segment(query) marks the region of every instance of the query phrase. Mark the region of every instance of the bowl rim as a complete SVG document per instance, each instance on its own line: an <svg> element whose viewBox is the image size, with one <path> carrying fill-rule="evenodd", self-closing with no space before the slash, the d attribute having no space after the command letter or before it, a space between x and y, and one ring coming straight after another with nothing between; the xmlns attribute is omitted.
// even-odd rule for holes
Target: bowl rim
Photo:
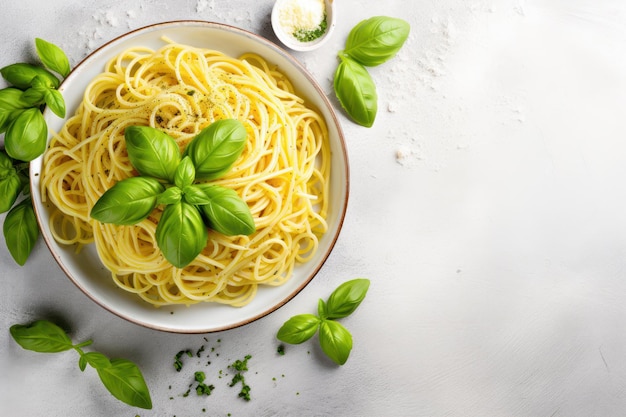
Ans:
<svg viewBox="0 0 626 417"><path fill-rule="evenodd" d="M133 36L178 26L187 27L196 27L223 30L248 38L274 51L283 58L299 72L316 92L332 119L325 122L333 125L339 134L337 140L344 166L341 183L346 188L336 217L336 230L329 242L328 246L315 267L301 283L278 301L266 306L258 313L220 326L184 328L166 326L147 322L134 317L132 315L109 306L95 294L91 293L81 282L74 277L69 268L63 261L61 255L53 248L56 244L53 236L44 233L47 227L44 223L48 221L41 199L40 184L40 174L44 154L37 158L32 162L41 161L37 164L30 164L29 181L33 197L33 206L42 237L53 258L69 280L86 296L105 310L127 321L146 328L175 334L204 334L234 329L254 322L272 313L293 299L312 281L326 262L339 238L347 212L350 190L350 169L344 133L336 112L329 99L313 76L299 61L283 48L259 34L228 24L202 20L185 19L159 22L133 29L111 39L95 49L75 65L59 86L59 91L63 92L67 80L71 80L92 61L97 59L100 54ZM48 144L53 134L49 130L47 140ZM47 107L43 113L49 116L51 112ZM68 114L63 120L67 120Z"/></svg>

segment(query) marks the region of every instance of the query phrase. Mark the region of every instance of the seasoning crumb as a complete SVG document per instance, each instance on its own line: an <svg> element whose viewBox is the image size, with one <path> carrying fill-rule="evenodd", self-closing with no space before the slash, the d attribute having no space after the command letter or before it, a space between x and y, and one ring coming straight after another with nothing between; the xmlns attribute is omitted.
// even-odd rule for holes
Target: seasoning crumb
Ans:
<svg viewBox="0 0 626 417"><path fill-rule="evenodd" d="M196 353L196 356L199 357L201 356L201 354L205 349L204 345L202 345L198 350Z"/></svg>
<svg viewBox="0 0 626 417"><path fill-rule="evenodd" d="M282 356L285 354L285 346L282 344L277 347L277 353Z"/></svg>

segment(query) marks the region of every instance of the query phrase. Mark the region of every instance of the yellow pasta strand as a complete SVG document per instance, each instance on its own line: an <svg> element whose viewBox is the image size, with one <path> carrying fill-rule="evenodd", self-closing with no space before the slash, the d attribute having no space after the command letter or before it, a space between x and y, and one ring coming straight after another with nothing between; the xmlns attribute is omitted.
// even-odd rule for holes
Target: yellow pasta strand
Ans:
<svg viewBox="0 0 626 417"><path fill-rule="evenodd" d="M319 237L326 232L330 167L328 136L324 118L296 95L290 82L279 70L254 53L232 58L217 51L187 46L167 40L166 45L155 51L142 47L129 49L109 61L103 72L88 85L78 110L52 139L44 158L42 177L42 193L57 209L49 220L54 239L63 244L82 246L94 242L100 258L117 285L156 306L208 302L242 306L253 300L260 285L274 286L283 284L290 278L297 263L308 262L317 249ZM239 119L249 132L247 146L231 170L213 183L234 189L249 206L255 220L256 232L249 236L225 236L210 230L206 247L190 265L181 269L174 267L165 260L156 244L155 233L162 207L158 207L145 221L133 226L120 226L96 222L89 217L90 210L101 195L118 181L136 174L128 159L124 138L125 128L132 125L150 126L160 129L174 138L182 151L192 138L211 123L226 118Z"/></svg>

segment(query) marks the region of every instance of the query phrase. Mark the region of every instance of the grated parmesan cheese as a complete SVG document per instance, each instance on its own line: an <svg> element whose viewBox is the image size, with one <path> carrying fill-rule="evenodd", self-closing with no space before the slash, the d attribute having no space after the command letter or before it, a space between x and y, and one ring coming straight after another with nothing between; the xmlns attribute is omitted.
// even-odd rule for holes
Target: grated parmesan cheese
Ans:
<svg viewBox="0 0 626 417"><path fill-rule="evenodd" d="M286 33L291 35L299 30L312 31L319 28L325 17L325 7L324 0L286 0L279 12L279 23Z"/></svg>

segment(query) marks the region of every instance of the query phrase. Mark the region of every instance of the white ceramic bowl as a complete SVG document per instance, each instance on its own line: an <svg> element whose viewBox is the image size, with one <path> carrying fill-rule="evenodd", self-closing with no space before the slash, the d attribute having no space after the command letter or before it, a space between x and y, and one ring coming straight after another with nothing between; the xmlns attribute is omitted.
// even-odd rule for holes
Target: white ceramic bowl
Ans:
<svg viewBox="0 0 626 417"><path fill-rule="evenodd" d="M329 101L312 76L293 58L281 48L259 36L237 28L221 24L198 21L178 21L152 25L131 32L111 41L94 52L78 65L74 69L59 88L65 99L69 115L74 113L90 80L102 71L107 61L129 47L141 45L156 49L164 44L160 37L166 36L178 42L196 46L215 49L236 57L243 53L253 51L275 64L290 78L298 93L322 113L328 124L332 157L331 164L330 204L328 220L329 230L320 240L319 250L311 261L296 267L292 277L286 284L276 287L261 288L253 301L246 306L238 308L212 303L203 303L190 306L170 306L155 308L138 297L118 288L100 261L94 245L90 245L77 255L73 248L58 244L52 237L48 223L51 208L42 203L40 192L40 177L43 157L31 162L30 178L35 209L43 237L55 260L75 285L100 306L124 319L149 328L176 333L205 333L224 330L244 325L271 313L291 299L308 284L320 269L332 250L341 229L347 206L349 187L349 169L344 139L340 124ZM59 131L65 122L46 110L45 117L51 132Z"/></svg>
<svg viewBox="0 0 626 417"><path fill-rule="evenodd" d="M289 0L277 0L273 7L271 15L271 22L274 32L281 43L293 50L305 52L314 50L322 46L330 37L336 25L336 14L334 4L334 0L324 0L327 20L327 28L324 34L319 38L309 42L300 42L282 28L279 17L281 7Z"/></svg>

